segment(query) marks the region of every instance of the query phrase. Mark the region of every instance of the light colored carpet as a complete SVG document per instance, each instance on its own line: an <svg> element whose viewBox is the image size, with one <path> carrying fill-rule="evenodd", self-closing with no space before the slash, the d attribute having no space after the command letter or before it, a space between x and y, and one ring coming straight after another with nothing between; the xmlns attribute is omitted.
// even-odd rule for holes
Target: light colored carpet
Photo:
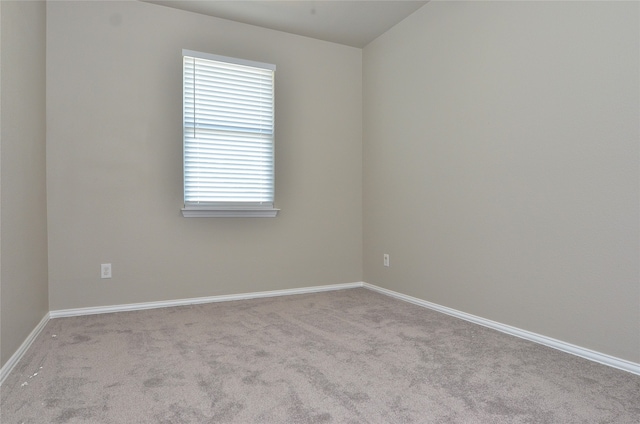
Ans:
<svg viewBox="0 0 640 424"><path fill-rule="evenodd" d="M314 294L59 319L52 319L1 388L1 423L468 423L638 423L640 415L640 377L453 318L364 289L354 289Z"/></svg>

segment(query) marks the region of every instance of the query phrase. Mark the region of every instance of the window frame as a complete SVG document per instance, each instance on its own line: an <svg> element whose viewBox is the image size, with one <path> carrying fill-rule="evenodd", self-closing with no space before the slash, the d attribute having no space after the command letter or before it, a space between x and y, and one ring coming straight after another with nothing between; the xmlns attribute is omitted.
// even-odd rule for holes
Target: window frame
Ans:
<svg viewBox="0 0 640 424"><path fill-rule="evenodd" d="M279 211L275 206L275 85L275 74L276 66L272 64L218 55L183 49L182 53L183 63L183 84L182 89L183 109L183 201L182 216L190 218L205 217L276 217ZM271 106L273 114L271 137L271 189L272 193L270 201L200 201L188 202L187 195L187 130L188 126L186 117L187 75L185 57L224 63L272 71L273 78L272 83L273 96ZM189 128L193 132L198 127L195 123ZM242 131L238 133L249 133ZM191 112L194 116L196 112Z"/></svg>

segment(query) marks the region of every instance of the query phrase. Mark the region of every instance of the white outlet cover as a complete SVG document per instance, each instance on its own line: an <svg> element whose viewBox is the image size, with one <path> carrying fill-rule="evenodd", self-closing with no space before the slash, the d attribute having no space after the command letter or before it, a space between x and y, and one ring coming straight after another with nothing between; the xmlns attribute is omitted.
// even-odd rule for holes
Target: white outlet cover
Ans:
<svg viewBox="0 0 640 424"><path fill-rule="evenodd" d="M112 278L112 275L111 264L101 264L101 278L103 279Z"/></svg>

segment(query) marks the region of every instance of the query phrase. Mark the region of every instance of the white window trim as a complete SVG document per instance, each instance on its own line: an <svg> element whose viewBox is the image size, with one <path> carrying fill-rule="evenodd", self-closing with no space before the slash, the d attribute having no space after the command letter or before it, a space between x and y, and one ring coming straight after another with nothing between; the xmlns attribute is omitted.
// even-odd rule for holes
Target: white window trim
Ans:
<svg viewBox="0 0 640 424"><path fill-rule="evenodd" d="M225 217L237 217L272 218L277 216L280 209L275 208L273 202L265 203L249 203L247 204L240 203L200 204L185 204L181 211L183 217L190 218ZM241 59L211 54L183 49L182 56L188 56L211 60L267 69L274 71L276 70L276 66L272 64Z"/></svg>
<svg viewBox="0 0 640 424"><path fill-rule="evenodd" d="M248 206L190 206L182 209L182 216L189 218L225 217L238 217L271 218L276 217L280 209L270 207Z"/></svg>

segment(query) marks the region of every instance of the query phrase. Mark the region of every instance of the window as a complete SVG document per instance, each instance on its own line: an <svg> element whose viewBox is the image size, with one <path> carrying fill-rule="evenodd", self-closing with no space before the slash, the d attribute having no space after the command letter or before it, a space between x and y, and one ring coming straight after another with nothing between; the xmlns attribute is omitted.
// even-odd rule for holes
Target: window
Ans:
<svg viewBox="0 0 640 424"><path fill-rule="evenodd" d="M183 144L184 206L181 213L186 217L276 217L278 210L274 206L274 79L275 65L267 64L191 51L183 49Z"/></svg>

